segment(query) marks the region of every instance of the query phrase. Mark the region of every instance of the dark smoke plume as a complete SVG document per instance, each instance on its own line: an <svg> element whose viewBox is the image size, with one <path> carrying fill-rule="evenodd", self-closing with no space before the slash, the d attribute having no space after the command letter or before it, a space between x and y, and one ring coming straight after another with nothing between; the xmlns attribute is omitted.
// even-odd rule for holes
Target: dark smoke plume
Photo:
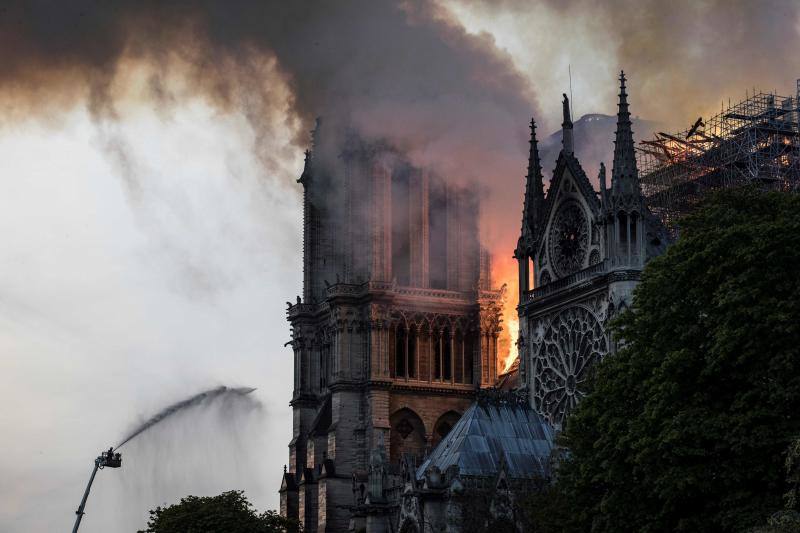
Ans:
<svg viewBox="0 0 800 533"><path fill-rule="evenodd" d="M0 14L0 102L7 117L46 112L85 101L96 120L114 120L116 94L126 85L126 71L140 64L151 69L149 96L166 113L176 100L164 80L178 71L193 91L221 109L242 108L257 136L269 136L276 121L287 121L298 133L296 145L304 147L314 116L324 115L328 133L354 128L364 137L385 140L420 164L435 166L447 179L512 183L513 187L495 187L494 206L517 205L522 187L527 120L534 111L534 97L526 81L487 36L470 36L434 2L364 0L336 2L233 1L77 0L67 2L38 0L7 4ZM281 108L280 87L288 87L290 111ZM500 222L518 226L516 209L513 216L500 215ZM280 154L261 153L268 169ZM508 213L490 206L485 209L491 213Z"/></svg>
<svg viewBox="0 0 800 533"><path fill-rule="evenodd" d="M0 9L0 105L7 120L32 114L44 114L85 101L94 117L106 124L116 117L116 97L127 85L129 70L145 65L150 73L147 94L165 114L179 100L168 80L179 75L192 94L201 96L222 110L242 110L256 133L256 149L268 172L289 154L272 152L267 141L279 125L296 132L295 148L305 147L314 116L323 115L329 135L353 126L364 137L386 140L420 164L433 165L447 179L474 180L492 185L492 196L483 206L490 238L501 238L510 251L519 221L519 206L525 168L526 125L531 114L540 115L530 86L488 35L468 35L445 8L446 2L401 0L316 2L187 0L168 2L152 0L31 0L5 3ZM555 64L566 60L558 54L561 39L581 38L588 44L614 42L615 55L608 58L610 70L627 69L635 114L680 128L718 108L720 98L739 95L754 84L763 90L791 88L798 73L792 60L798 48L798 3L786 0L710 0L705 2L646 0L544 0L558 21L546 50L531 50L532 54L553 54ZM490 4L471 0L451 0L451 3L480 5L482 9L530 10L528 1L499 0ZM595 21L585 35L571 36L571 20L582 17ZM108 147L124 151L124 145L111 138ZM546 81L551 72L536 72ZM596 175L596 168L586 168L588 175Z"/></svg>

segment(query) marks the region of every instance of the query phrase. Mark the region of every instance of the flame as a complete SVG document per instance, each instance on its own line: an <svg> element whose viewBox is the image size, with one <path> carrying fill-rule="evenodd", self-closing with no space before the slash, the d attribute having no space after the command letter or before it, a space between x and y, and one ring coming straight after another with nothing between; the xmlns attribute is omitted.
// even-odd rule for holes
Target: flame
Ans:
<svg viewBox="0 0 800 533"><path fill-rule="evenodd" d="M505 292L501 312L503 323L503 327L498 340L498 374L508 371L518 356L517 342L519 333L519 322L516 307L518 303L518 267L515 259L508 254L494 254L492 261L492 279L495 286L505 286Z"/></svg>

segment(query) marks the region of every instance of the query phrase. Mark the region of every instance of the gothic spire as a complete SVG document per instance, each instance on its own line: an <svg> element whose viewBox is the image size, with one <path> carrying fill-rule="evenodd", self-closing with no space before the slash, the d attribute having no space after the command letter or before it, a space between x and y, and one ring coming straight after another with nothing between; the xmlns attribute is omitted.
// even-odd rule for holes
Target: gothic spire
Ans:
<svg viewBox="0 0 800 533"><path fill-rule="evenodd" d="M537 230L538 220L542 213L544 201L543 179L541 166L538 149L538 143L536 137L536 124L532 117L530 124L531 135L529 143L530 144L523 212L522 230L523 234L527 234L533 236Z"/></svg>
<svg viewBox="0 0 800 533"><path fill-rule="evenodd" d="M563 111L562 134L562 151L566 154L573 154L573 124L571 118L569 99L565 93L563 93Z"/></svg>
<svg viewBox="0 0 800 533"><path fill-rule="evenodd" d="M614 151L611 186L612 194L631 194L638 191L638 173L635 156L633 136L627 98L624 70L620 73L620 88Z"/></svg>

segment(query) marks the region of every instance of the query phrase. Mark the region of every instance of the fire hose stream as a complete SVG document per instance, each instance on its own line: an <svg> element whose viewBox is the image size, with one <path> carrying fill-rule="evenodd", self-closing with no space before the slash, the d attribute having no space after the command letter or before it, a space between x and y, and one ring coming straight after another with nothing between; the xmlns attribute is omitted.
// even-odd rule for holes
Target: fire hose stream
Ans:
<svg viewBox="0 0 800 533"><path fill-rule="evenodd" d="M94 466L88 483L76 513L76 517L72 533L77 533L84 514L87 501L93 483L98 470L106 468L121 468L122 460L121 455L117 450L125 444L139 435L165 419L179 412L199 404L205 401L209 401L225 395L237 395L241 396L249 394L255 390L254 388L232 388L221 386L198 394L187 399L168 406L142 424L125 438L118 445L103 452L94 460Z"/></svg>

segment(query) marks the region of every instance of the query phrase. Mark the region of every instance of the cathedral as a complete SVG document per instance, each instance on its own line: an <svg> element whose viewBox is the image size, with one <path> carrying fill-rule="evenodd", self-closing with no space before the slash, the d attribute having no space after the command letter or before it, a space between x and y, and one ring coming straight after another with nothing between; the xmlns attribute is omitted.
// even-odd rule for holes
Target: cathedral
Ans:
<svg viewBox="0 0 800 533"><path fill-rule="evenodd" d="M646 206L640 188L624 74L620 74L619 99L610 188L607 183L605 166L601 163L598 176L599 192L595 190L574 154L572 125L568 98L564 95L562 133L562 146L548 190L545 195L534 122L531 122L530 152L523 211L521 234L514 254L519 264L520 376L528 391L532 406L557 430L563 426L565 417L584 395L583 386L593 364L614 350L614 342L606 328L610 320L631 305L633 290L647 261L663 252L668 242L668 234L658 218L652 215Z"/></svg>
<svg viewBox="0 0 800 533"><path fill-rule="evenodd" d="M562 147L546 194L533 120L520 236L514 253L519 265L519 360L511 374L497 375L497 354L502 292L491 288L489 257L479 244L477 194L414 166L390 147L349 135L344 143L329 139L318 121L299 181L303 188L303 295L287 305L294 357L293 424L289 466L284 471L280 490L282 515L298 519L307 532L363 531L368 533L405 532L523 531L514 503L516 495L535 490L550 477L555 435L581 398L592 365L615 350L607 328L610 319L631 305L632 292L648 259L663 252L669 234L646 207L640 189L625 81L622 73L610 187L601 163L596 191L574 154L572 123L567 96L563 103Z"/></svg>
<svg viewBox="0 0 800 533"><path fill-rule="evenodd" d="M299 182L303 188L303 293L287 310L294 356L293 437L289 445L290 461L281 486L281 513L299 519L307 533L349 530L354 481L366 477L372 452L382 446L390 463L420 464L472 404L477 389L496 383L501 292L490 287L488 254L479 246L477 193L467 187L458 187L413 165L391 148L378 143L367 143L351 132L344 142L317 123Z"/></svg>

